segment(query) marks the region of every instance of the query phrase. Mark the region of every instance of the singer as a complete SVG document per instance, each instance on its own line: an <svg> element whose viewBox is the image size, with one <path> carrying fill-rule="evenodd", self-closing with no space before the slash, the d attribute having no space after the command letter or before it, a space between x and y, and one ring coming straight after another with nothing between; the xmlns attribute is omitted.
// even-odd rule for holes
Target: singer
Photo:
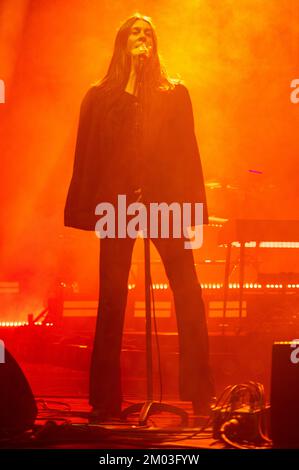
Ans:
<svg viewBox="0 0 299 470"><path fill-rule="evenodd" d="M116 208L118 195L126 195L128 203L141 201L146 205L152 203L203 203L204 224L208 222L205 191L200 158L194 130L192 107L188 91L184 85L169 78L159 59L156 33L150 18L136 14L123 23L116 36L112 58L106 75L102 81L89 89L82 102L77 137L73 173L65 207L65 226L94 231L97 219L95 208L101 202L113 203ZM121 238L100 239L100 286L98 314L90 373L90 397L91 413L99 422L120 416L122 401L120 358L123 326L127 297L127 286L133 248L135 240L129 237ZM162 259L174 297L180 348L180 395L182 400L191 401L196 415L207 415L214 391L210 370L207 327L201 289L195 270L192 250L184 249L184 238L160 238L152 239Z"/></svg>

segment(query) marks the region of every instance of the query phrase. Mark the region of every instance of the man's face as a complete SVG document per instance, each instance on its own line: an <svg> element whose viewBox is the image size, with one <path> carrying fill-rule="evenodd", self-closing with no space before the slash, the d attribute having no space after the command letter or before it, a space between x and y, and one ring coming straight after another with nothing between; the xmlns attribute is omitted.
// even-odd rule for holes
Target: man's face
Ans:
<svg viewBox="0 0 299 470"><path fill-rule="evenodd" d="M136 20L134 24L132 25L130 33L128 37L127 46L127 52L130 54L135 55L136 51L140 46L144 45L149 50L151 50L153 43L153 32L150 24L143 20Z"/></svg>

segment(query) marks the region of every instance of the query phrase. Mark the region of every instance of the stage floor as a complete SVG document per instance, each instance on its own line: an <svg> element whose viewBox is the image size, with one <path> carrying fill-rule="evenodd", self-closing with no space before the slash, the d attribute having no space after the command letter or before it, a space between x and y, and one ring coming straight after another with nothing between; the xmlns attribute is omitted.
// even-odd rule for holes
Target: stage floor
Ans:
<svg viewBox="0 0 299 470"><path fill-rule="evenodd" d="M38 415L35 423L36 427L33 440L24 437L2 446L6 448L31 448L88 449L131 449L153 449L161 447L165 449L225 449L224 443L218 440L213 439L211 422L204 418L196 419L192 413L191 404L184 402L166 402L169 404L177 406L187 412L189 416L188 426L181 427L179 416L163 413L155 414L149 417L146 426L139 426L139 414L132 415L125 423L116 419L102 423L90 424L88 419L90 408L86 398L79 398L51 396L52 397L35 397L38 405ZM128 398L124 403L123 409L137 401L132 401ZM207 427L203 428L206 423Z"/></svg>

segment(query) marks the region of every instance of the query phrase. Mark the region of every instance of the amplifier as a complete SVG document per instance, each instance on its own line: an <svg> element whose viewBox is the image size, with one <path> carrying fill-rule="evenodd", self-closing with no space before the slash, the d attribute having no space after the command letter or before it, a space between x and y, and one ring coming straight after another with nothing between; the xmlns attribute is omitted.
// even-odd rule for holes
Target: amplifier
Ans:
<svg viewBox="0 0 299 470"><path fill-rule="evenodd" d="M297 345L291 342L274 342L272 350L271 396L271 434L274 446L277 448L299 448L299 402L298 398L299 380L299 361L297 361L297 352L299 352L299 339Z"/></svg>

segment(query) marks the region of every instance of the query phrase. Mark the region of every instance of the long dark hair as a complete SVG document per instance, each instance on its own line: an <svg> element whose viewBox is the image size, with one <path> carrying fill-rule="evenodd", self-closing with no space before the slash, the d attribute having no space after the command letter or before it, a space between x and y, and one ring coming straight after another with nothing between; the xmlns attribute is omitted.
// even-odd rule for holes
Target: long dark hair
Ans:
<svg viewBox="0 0 299 470"><path fill-rule="evenodd" d="M142 20L147 22L150 26L152 30L153 43L151 55L146 62L146 73L143 74L144 78L143 87L149 92L159 89L164 90L173 89L177 81L169 78L165 69L161 64L157 48L157 37L154 26L150 17L136 13L125 21L120 27L115 38L114 49L111 61L107 73L101 82L98 85L108 91L118 89L124 89L128 81L131 67L131 57L127 52L127 41L132 27L137 20Z"/></svg>

